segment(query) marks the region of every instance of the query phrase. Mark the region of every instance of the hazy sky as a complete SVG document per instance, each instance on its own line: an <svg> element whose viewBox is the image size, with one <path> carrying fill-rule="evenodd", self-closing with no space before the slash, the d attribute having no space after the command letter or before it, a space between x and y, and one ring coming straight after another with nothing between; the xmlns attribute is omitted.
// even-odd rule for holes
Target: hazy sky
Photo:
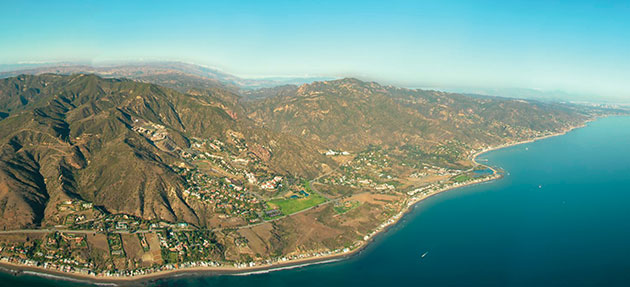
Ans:
<svg viewBox="0 0 630 287"><path fill-rule="evenodd" d="M352 76L406 86L524 87L623 97L630 99L630 1L342 1L294 1L197 1L182 3L178 1L18 1L4 2L0 11L0 64L34 61L92 61L179 60L209 65L240 76L308 75L313 76Z"/></svg>

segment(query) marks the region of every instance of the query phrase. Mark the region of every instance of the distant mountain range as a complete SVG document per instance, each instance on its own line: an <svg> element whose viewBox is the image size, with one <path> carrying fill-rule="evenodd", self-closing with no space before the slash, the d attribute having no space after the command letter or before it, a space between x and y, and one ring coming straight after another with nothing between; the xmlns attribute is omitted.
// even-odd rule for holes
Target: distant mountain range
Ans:
<svg viewBox="0 0 630 287"><path fill-rule="evenodd" d="M571 103L579 103L591 105L600 105L612 107L630 107L630 101L621 97L607 96L603 96L591 94L574 93L558 90L546 90L527 88L496 88L474 87L441 87L432 89L454 93L458 93L472 95L497 96L509 98L526 99L547 102L553 102L560 103L564 102Z"/></svg>
<svg viewBox="0 0 630 287"><path fill-rule="evenodd" d="M327 81L337 79L333 77L287 76L247 78L235 76L215 68L187 63L170 61L157 61L153 62L138 62L96 65L85 63L74 63L70 62L52 63L41 62L0 65L0 78L15 76L22 74L32 74L55 73L59 74L90 73L109 78L126 78L165 85L169 81L174 83L177 77L177 82L184 81L194 81L194 87L208 87L219 83L223 86L238 90L248 98L264 96L264 89L273 88L281 86L298 85L320 81ZM496 96L510 98L527 99L548 102L567 102L592 104L603 104L611 107L622 106L629 107L630 103L623 99L610 97L602 97L557 91L550 91L526 88L495 88L473 87L441 87L439 88L422 88L426 90L437 90L454 93L475 95Z"/></svg>
<svg viewBox="0 0 630 287"><path fill-rule="evenodd" d="M183 75L208 82L202 85L211 85L213 82L240 89L254 89L272 87L280 85L309 83L314 81L329 80L333 78L327 77L265 77L253 79L242 78L226 73L214 68L179 62L141 62L139 63L100 65L79 64L71 63L42 63L7 65L0 68L0 78L19 75L20 74L35 74L52 73L63 74L86 73L96 74L103 77L120 78L128 78L143 81L151 81L151 79L168 75L172 76Z"/></svg>

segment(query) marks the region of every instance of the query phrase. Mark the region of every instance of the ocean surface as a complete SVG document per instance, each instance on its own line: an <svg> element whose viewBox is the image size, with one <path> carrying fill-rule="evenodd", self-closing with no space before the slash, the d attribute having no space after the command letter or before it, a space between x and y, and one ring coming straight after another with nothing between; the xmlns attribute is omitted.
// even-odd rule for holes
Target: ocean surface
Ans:
<svg viewBox="0 0 630 287"><path fill-rule="evenodd" d="M506 177L496 181L449 191L435 196L417 204L402 222L379 236L361 253L346 260L266 273L240 276L186 276L149 282L157 286L289 286L293 287L372 286L630 286L630 117L613 117L598 120L565 135L487 153L479 158L488 160L488 164L505 169ZM26 276L16 276L1 273L0 286L80 286L85 284Z"/></svg>

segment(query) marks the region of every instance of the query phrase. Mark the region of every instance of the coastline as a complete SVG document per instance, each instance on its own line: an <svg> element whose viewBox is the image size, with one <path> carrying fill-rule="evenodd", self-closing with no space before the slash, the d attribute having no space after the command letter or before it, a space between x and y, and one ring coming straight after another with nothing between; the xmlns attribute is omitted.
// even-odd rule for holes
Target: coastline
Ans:
<svg viewBox="0 0 630 287"><path fill-rule="evenodd" d="M240 268L231 266L213 267L192 267L160 271L142 275L115 277L117 276L98 276L72 272L66 272L35 266L31 266L6 262L0 262L0 272L7 273L16 276L29 275L60 280L107 286L118 286L125 283L138 283L151 281L174 276L214 275L246 275L262 273L266 273L279 270L298 268L310 265L329 263L339 261L352 254L352 252L340 255L337 254L328 256L298 259L274 264Z"/></svg>
<svg viewBox="0 0 630 287"><path fill-rule="evenodd" d="M570 128L564 131L547 135L534 138L526 140L509 143L499 145L487 148L474 153L471 157L472 162L477 165L481 164L476 161L477 157L485 153L497 150L519 145L528 143L532 143L541 140L553 137L564 135L576 129L583 128L589 123L597 119L591 119L587 120L581 124Z"/></svg>
<svg viewBox="0 0 630 287"><path fill-rule="evenodd" d="M271 272L280 270L304 267L309 265L330 263L340 261L356 255L362 251L373 241L375 236L386 232L400 221L418 203L437 194L458 188L495 180L503 176L496 170L488 165L494 172L492 176L456 185L444 187L419 196L415 195L408 198L400 212L383 222L373 231L355 244L351 249L336 253L285 260L260 265L240 267L234 266L205 266L185 267L168 270L162 270L150 273L127 276L101 276L72 272L66 272L38 266L32 266L4 261L0 261L0 271L18 276L23 274L77 282L101 285L109 285L130 284L151 281L176 276L215 275L246 275ZM486 148L476 152L470 156L470 160L478 166L477 157L488 152L514 146L533 142L552 137L563 135L575 129L582 128L595 119L585 121L580 125L572 127L564 131L521 141L508 143Z"/></svg>

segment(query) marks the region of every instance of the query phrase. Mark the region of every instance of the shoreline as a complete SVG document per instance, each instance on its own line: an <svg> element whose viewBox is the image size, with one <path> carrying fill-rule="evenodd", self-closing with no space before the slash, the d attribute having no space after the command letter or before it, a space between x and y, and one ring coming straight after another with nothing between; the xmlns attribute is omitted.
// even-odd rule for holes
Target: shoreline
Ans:
<svg viewBox="0 0 630 287"><path fill-rule="evenodd" d="M311 265L331 263L347 259L358 254L371 244L377 235L383 234L400 222L403 217L411 212L414 206L424 200L436 195L450 190L492 181L504 177L494 168L477 162L477 157L488 152L519 145L534 142L548 138L564 135L573 130L584 127L594 119L590 119L577 126L572 127L564 131L517 142L507 143L483 149L472 154L469 159L476 165L485 165L494 172L491 176L461 184L444 187L424 194L422 196L414 195L403 201L403 207L400 212L380 224L375 230L364 236L363 240L356 242L351 249L325 255L304 257L295 259L283 260L261 265L241 267L233 266L198 266L177 268L170 270L162 270L146 274L117 276L101 276L72 272L66 272L38 266L32 266L4 261L0 261L0 272L11 274L15 276L27 275L92 284L116 286L120 284L130 284L153 281L171 277L205 275L211 276L222 275L245 276L249 275L303 267Z"/></svg>
<svg viewBox="0 0 630 287"><path fill-rule="evenodd" d="M486 148L474 153L471 157L473 164L482 165L476 161L477 157L485 153L514 146L530 143L553 137L564 135L576 129L582 128L587 126L587 124L597 119L595 119L590 119L579 125L570 128L564 131L547 135L534 138L526 140L503 144L491 147Z"/></svg>
<svg viewBox="0 0 630 287"><path fill-rule="evenodd" d="M139 284L145 282L149 282L170 277L205 275L223 275L244 276L252 274L265 273L276 271L303 267L311 265L330 263L340 261L351 255L352 251L340 255L336 254L334 255L310 258L303 258L274 264L240 268L231 266L217 267L190 267L171 270L160 271L146 274L131 276L99 276L70 272L49 269L37 266L31 266L7 262L0 262L0 272L16 276L29 275L63 281L67 281L106 286L118 286L126 284Z"/></svg>

